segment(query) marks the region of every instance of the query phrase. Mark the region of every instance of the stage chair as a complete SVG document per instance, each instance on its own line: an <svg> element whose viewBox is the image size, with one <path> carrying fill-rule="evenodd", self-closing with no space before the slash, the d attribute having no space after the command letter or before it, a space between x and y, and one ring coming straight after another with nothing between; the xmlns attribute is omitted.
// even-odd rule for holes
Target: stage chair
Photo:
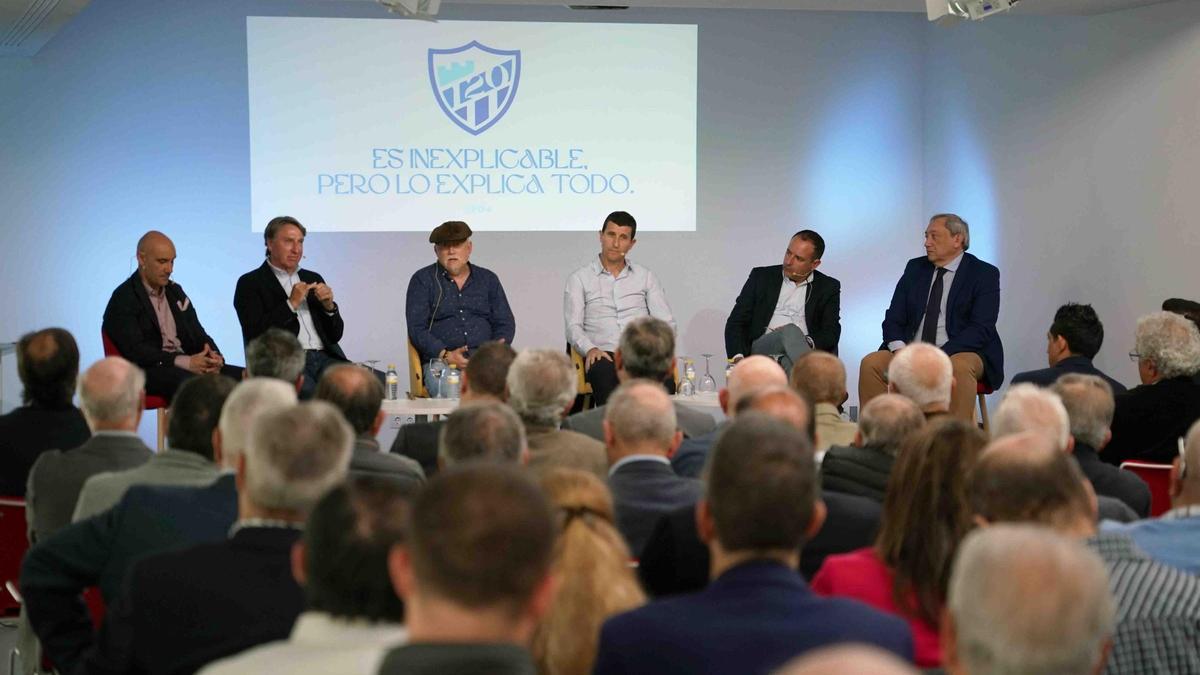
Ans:
<svg viewBox="0 0 1200 675"><path fill-rule="evenodd" d="M1120 464L1120 468L1131 472L1143 479L1150 488L1151 498L1150 517L1156 517L1171 509L1170 490L1170 476L1171 464L1165 464L1131 461L1125 461Z"/></svg>
<svg viewBox="0 0 1200 675"><path fill-rule="evenodd" d="M429 394L424 382L423 364L415 347L409 338L408 343L408 354L410 379L409 398L429 398Z"/></svg>
<svg viewBox="0 0 1200 675"><path fill-rule="evenodd" d="M989 419L986 401L986 396L991 394L995 391L982 382L977 382L977 395L978 405L981 417L982 428L985 432L989 430Z"/></svg>
<svg viewBox="0 0 1200 675"><path fill-rule="evenodd" d="M581 410L585 410L592 407L592 389L590 384L586 381L585 374L585 361L583 356L568 342L566 346L567 353L571 359L577 374L577 396L582 397L582 403Z"/></svg>
<svg viewBox="0 0 1200 675"><path fill-rule="evenodd" d="M166 434L168 425L169 407L166 399L160 396L146 394L144 410L157 410L157 450L161 452L165 447ZM102 329L103 349L105 356L122 356L116 346Z"/></svg>

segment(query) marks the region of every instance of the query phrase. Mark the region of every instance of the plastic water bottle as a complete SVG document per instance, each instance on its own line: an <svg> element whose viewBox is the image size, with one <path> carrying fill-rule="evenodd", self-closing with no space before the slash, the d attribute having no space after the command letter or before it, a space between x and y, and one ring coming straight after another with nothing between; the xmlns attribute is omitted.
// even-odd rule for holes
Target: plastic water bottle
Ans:
<svg viewBox="0 0 1200 675"><path fill-rule="evenodd" d="M448 399L458 399L460 396L461 380L457 365L451 364L446 376L446 382L444 388L444 397Z"/></svg>
<svg viewBox="0 0 1200 675"><path fill-rule="evenodd" d="M399 379L395 364L389 364L385 379L386 380L385 393L387 400L398 400Z"/></svg>

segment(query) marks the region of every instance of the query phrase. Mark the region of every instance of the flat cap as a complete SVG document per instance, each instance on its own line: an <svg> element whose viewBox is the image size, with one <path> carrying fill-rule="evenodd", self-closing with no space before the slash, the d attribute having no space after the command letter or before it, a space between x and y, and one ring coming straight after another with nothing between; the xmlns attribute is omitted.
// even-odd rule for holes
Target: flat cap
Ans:
<svg viewBox="0 0 1200 675"><path fill-rule="evenodd" d="M431 243L443 245L448 243L467 240L472 234L472 230L465 222L457 221L448 221L435 228L431 233L429 239Z"/></svg>

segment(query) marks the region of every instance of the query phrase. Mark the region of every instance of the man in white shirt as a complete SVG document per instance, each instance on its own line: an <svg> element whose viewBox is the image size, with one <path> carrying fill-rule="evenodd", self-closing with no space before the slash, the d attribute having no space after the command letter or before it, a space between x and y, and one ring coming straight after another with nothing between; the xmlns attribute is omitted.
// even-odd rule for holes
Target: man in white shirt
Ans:
<svg viewBox="0 0 1200 675"><path fill-rule="evenodd" d="M663 320L675 331L677 327L663 289L653 272L628 260L627 255L636 243L637 222L628 212L616 211L607 216L599 236L601 251L596 259L573 272L568 279L564 294L564 312L567 340L585 359L585 380L592 386L593 398L597 406L602 406L619 383L613 358L622 330L632 320L639 317L650 316ZM674 381L663 383L674 394Z"/></svg>

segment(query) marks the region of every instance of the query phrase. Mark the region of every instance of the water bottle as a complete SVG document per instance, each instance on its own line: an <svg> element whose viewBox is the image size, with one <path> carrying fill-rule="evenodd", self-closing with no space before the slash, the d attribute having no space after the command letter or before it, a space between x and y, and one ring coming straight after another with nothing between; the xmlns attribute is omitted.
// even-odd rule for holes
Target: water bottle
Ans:
<svg viewBox="0 0 1200 675"><path fill-rule="evenodd" d="M460 396L461 380L457 365L451 364L446 376L446 381L444 389L444 397L448 399L458 399Z"/></svg>
<svg viewBox="0 0 1200 675"><path fill-rule="evenodd" d="M398 400L399 379L395 364L389 364L385 379L386 380L385 393L387 400Z"/></svg>

